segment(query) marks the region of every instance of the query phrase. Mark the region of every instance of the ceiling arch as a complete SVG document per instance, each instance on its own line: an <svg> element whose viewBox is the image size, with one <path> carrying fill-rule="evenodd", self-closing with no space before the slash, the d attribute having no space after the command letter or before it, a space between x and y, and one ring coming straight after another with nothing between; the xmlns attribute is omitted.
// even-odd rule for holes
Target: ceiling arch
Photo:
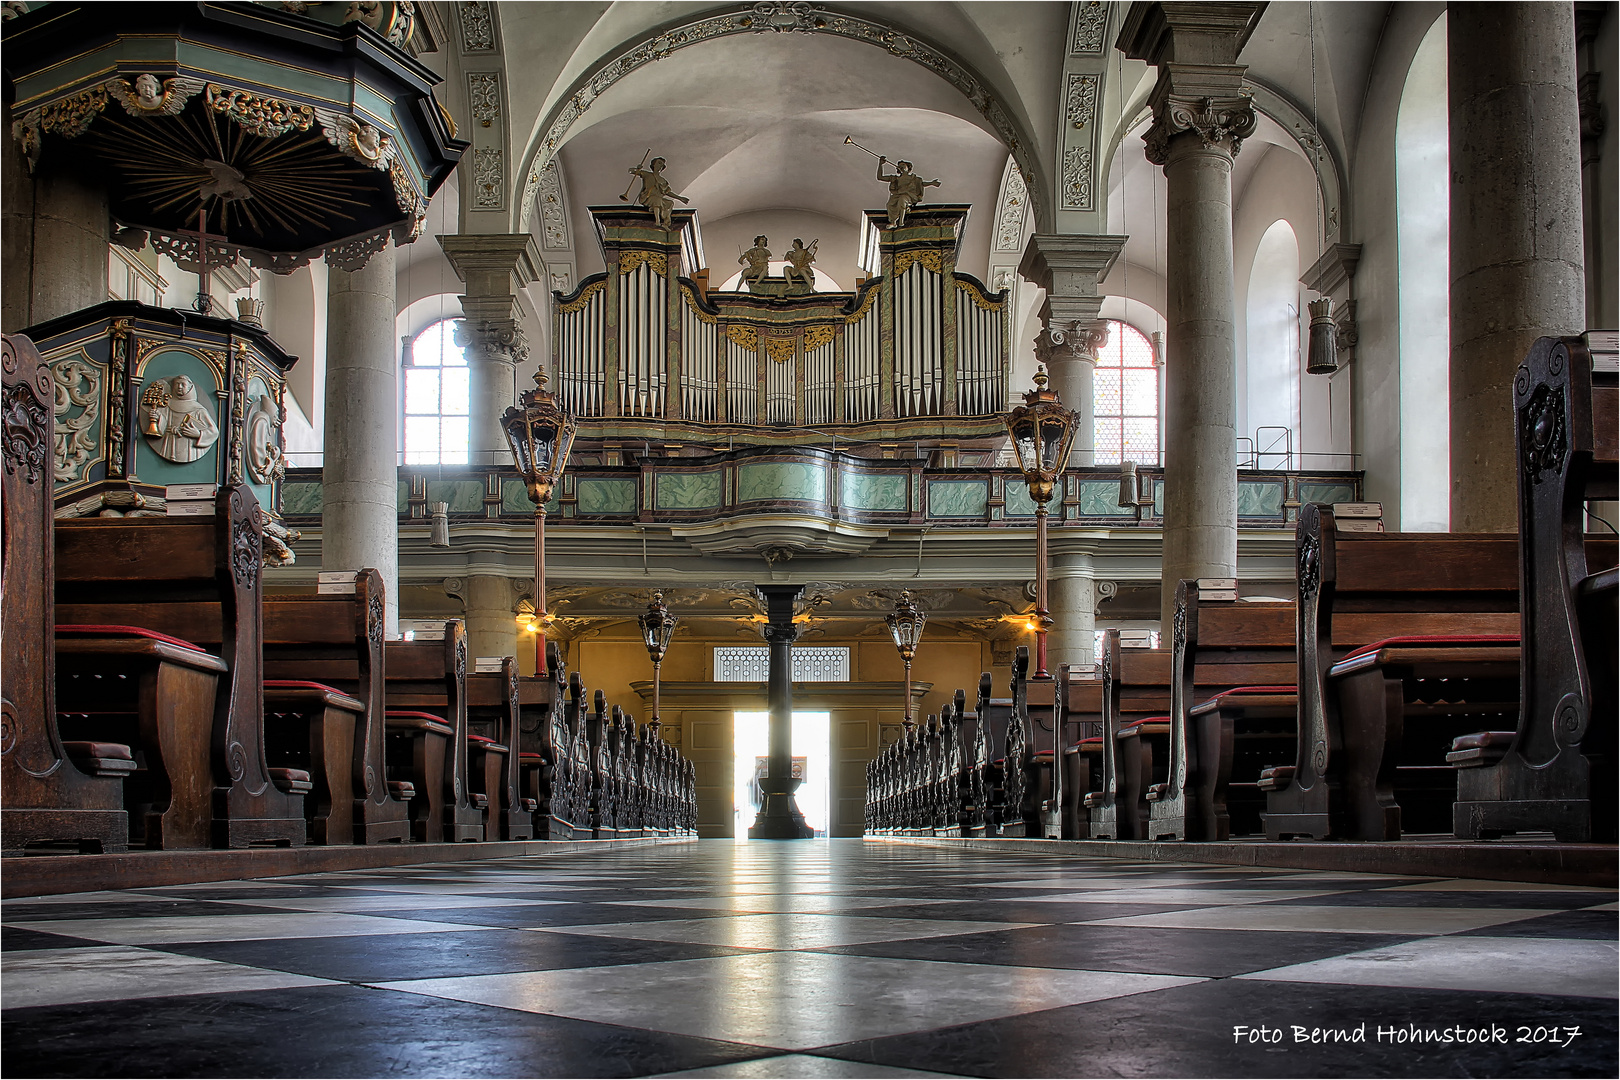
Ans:
<svg viewBox="0 0 1620 1080"><path fill-rule="evenodd" d="M664 63L681 51L720 39L747 40L835 38L860 44L871 67L874 47L899 60L918 66L949 85L968 110L958 107L945 115L966 113L974 125L991 134L1012 152L1032 189L1042 188L1050 181L1022 119L1005 106L984 77L954 57L913 34L858 17L805 4L760 3L647 32L631 44L613 51L578 79L537 125L517 174L526 178L519 205L521 229L528 229L541 170L573 137L573 129L593 111L611 88L639 69ZM748 93L750 69L739 66L735 80L738 95ZM798 70L802 79L815 79L814 69L801 64ZM1035 200L1038 215L1042 213L1040 200Z"/></svg>

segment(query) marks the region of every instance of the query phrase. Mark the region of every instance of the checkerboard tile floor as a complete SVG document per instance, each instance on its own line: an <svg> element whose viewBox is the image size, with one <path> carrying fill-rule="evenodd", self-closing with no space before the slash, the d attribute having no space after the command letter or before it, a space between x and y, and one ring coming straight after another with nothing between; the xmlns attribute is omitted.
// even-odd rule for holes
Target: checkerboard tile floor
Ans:
<svg viewBox="0 0 1620 1080"><path fill-rule="evenodd" d="M1 1068L7 1076L579 1077L1222 1076L1613 1076L1617 1050L1616 893L1565 886L1135 862L1098 857L952 850L850 841L705 843L58 896L4 903ZM1345 1033L1351 1041L1311 1041L1314 1029Z"/></svg>

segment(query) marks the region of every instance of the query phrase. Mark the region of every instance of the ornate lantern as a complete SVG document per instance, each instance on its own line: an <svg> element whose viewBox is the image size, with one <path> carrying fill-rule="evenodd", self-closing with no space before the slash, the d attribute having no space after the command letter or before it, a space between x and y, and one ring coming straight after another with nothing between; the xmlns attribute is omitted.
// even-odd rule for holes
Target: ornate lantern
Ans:
<svg viewBox="0 0 1620 1080"><path fill-rule="evenodd" d="M1056 482L1067 466L1071 447L1079 424L1077 414L1063 406L1056 392L1047 388L1048 377L1043 367L1034 375L1035 389L1024 394L1024 404L1011 410L1004 419L1022 473L1035 508L1037 536L1037 567L1036 614L1037 653L1035 678L1047 679L1047 632L1050 621L1047 605L1047 507L1053 497Z"/></svg>
<svg viewBox="0 0 1620 1080"><path fill-rule="evenodd" d="M510 407L503 413L501 422L529 497L535 506L535 616L538 638L536 645L536 675L547 676L545 625L547 621L544 566L544 539L545 507L567 463L576 431L575 420L560 408L555 395L546 390L547 375L543 363L535 374L536 388L523 394L521 404Z"/></svg>
<svg viewBox="0 0 1620 1080"><path fill-rule="evenodd" d="M670 614L663 602L663 593L655 590L646 612L638 617L644 645L653 664L654 675L651 717L648 725L655 733L661 726L659 711L660 676L661 662L669 647L678 619Z"/></svg>
<svg viewBox="0 0 1620 1080"><path fill-rule="evenodd" d="M912 663L926 623L926 613L916 606L909 591L903 591L896 603L895 610L886 616L886 622L896 647L904 663L905 674L904 722L907 730L914 726L912 715L911 671Z"/></svg>
<svg viewBox="0 0 1620 1080"><path fill-rule="evenodd" d="M1337 337L1338 331L1332 312L1333 301L1327 296L1306 304L1310 315L1306 373L1331 375L1338 370L1337 351Z"/></svg>

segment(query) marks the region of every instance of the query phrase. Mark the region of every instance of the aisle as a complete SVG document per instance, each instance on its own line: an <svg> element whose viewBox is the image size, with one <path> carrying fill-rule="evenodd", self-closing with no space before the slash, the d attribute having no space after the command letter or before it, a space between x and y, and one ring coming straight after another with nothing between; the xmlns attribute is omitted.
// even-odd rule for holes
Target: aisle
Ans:
<svg viewBox="0 0 1620 1080"><path fill-rule="evenodd" d="M4 904L3 1069L7 1075L328 1076L1068 1076L1611 1075L1616 1051L1616 905L1613 891L1508 883L1126 862L1096 858L943 850L849 840L791 843L711 841L545 859L512 859L50 897ZM1506 1029L1506 1044L1379 1042L1378 1028L1491 1030ZM1365 1023L1365 1044L1296 1044L1293 1027L1356 1030ZM1518 1043L1519 1026L1557 1028L1557 1043Z"/></svg>

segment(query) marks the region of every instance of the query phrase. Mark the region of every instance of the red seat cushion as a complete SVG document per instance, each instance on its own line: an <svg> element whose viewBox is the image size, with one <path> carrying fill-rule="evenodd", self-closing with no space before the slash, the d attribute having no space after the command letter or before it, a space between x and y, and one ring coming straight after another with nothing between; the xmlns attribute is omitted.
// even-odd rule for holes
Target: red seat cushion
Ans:
<svg viewBox="0 0 1620 1080"><path fill-rule="evenodd" d="M65 751L73 758L90 758L134 760L130 746L107 742L83 741L66 741L62 744Z"/></svg>
<svg viewBox="0 0 1620 1080"><path fill-rule="evenodd" d="M348 696L346 692L322 683L304 680L264 680L263 685L266 690L275 689L310 689L339 695Z"/></svg>
<svg viewBox="0 0 1620 1080"><path fill-rule="evenodd" d="M312 791L313 785L310 773L304 770L288 768L270 768L268 771L274 785L279 789L287 793L300 794Z"/></svg>
<svg viewBox="0 0 1620 1080"><path fill-rule="evenodd" d="M529 752L523 752L519 754L520 760L527 761L543 761L543 755L539 753Z"/></svg>
<svg viewBox="0 0 1620 1080"><path fill-rule="evenodd" d="M104 636L109 637L142 637L160 641L173 645L200 652L206 652L196 644L176 637L141 627L111 624L59 624L54 627L57 636L88 637Z"/></svg>
<svg viewBox="0 0 1620 1080"><path fill-rule="evenodd" d="M1219 700L1230 695L1262 693L1285 694L1297 694L1297 685L1272 685L1270 686L1244 686L1231 689L1216 695L1208 700Z"/></svg>
<svg viewBox="0 0 1620 1080"><path fill-rule="evenodd" d="M1094 736L1081 740L1077 745L1084 748L1102 748L1104 740L1101 736Z"/></svg>
<svg viewBox="0 0 1620 1080"><path fill-rule="evenodd" d="M419 711L411 710L386 710L385 719L417 719L428 720L442 724L449 723L446 719L440 716Z"/></svg>
<svg viewBox="0 0 1620 1080"><path fill-rule="evenodd" d="M1520 644L1519 635L1498 635L1480 634L1468 635L1395 636L1362 646L1347 654L1340 662L1375 652L1387 647L1406 646L1418 646L1441 647L1455 645L1486 646L1490 645L1515 646Z"/></svg>
<svg viewBox="0 0 1620 1080"><path fill-rule="evenodd" d="M1457 737L1452 741L1451 750L1456 751L1510 746L1516 736L1515 731L1487 731Z"/></svg>
<svg viewBox="0 0 1620 1080"><path fill-rule="evenodd" d="M1140 718L1122 726L1119 731L1123 732L1137 728L1145 724L1154 723L1161 723L1168 722L1171 718L1167 715L1162 716L1155 716Z"/></svg>

